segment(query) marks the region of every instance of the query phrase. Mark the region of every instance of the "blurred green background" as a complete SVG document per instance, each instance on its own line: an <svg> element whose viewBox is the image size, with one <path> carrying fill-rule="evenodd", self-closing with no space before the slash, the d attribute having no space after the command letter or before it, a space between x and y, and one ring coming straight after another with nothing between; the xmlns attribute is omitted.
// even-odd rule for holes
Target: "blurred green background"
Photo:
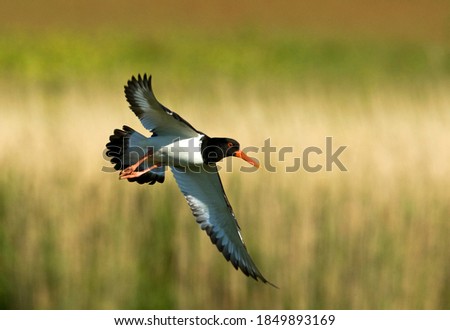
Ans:
<svg viewBox="0 0 450 330"><path fill-rule="evenodd" d="M402 309L450 309L450 165L450 2L442 0L322 1L192 1L181 4L176 1L67 1L45 0L33 3L21 0L2 4L0 15L0 139L0 307L4 309ZM152 73L155 93L160 101L210 136L233 136L244 146L261 146L268 137L274 147L292 146L294 151L284 161L274 155L271 160L275 174L263 168L254 174L239 172L239 160L232 160L234 171L220 173L238 219L249 251L265 276L280 287L279 291L247 278L226 262L195 222L170 173L163 185L145 187L117 180L118 174L102 170L108 163L102 152L112 130L125 124L146 133L125 102L122 85L135 73ZM324 148L326 136L333 136L333 146L348 145L340 159L349 171L286 173L285 169L308 145ZM311 160L324 165L323 156ZM261 152L254 155L263 161Z"/></svg>

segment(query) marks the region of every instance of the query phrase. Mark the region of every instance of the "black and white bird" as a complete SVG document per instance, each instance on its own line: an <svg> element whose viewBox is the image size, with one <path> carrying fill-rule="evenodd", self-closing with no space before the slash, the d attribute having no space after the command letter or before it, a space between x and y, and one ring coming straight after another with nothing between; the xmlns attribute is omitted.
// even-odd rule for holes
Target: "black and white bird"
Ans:
<svg viewBox="0 0 450 330"><path fill-rule="evenodd" d="M259 271L249 254L243 241L235 215L224 191L216 163L226 157L233 156L243 159L255 167L259 167L258 161L249 157L241 150L238 142L229 138L212 138L197 130L184 119L158 102L152 90L150 75L132 77L125 87L125 95L131 109L140 120L145 128L153 134L147 137L124 125L122 130L116 129L106 145L107 150L106 154L114 165L115 170L120 170L119 178L142 184L164 183L166 166L170 167L176 181L201 229L208 234L212 242L224 256L236 269L240 269L245 275L272 285Z"/></svg>

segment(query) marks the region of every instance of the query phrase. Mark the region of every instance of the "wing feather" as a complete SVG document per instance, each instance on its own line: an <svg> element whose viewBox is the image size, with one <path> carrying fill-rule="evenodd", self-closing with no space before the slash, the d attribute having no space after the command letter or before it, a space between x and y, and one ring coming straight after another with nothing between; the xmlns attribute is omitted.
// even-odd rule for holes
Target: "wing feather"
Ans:
<svg viewBox="0 0 450 330"><path fill-rule="evenodd" d="M199 132L191 125L176 113L170 110L158 102L153 92L151 84L151 76L143 75L145 76L138 75L137 79L133 76L124 88L126 97L131 109L141 121L144 127L156 135L168 135L183 138L188 138L197 136Z"/></svg>
<svg viewBox="0 0 450 330"><path fill-rule="evenodd" d="M201 229L206 231L212 242L224 256L237 269L239 268L244 274L262 282L272 284L266 280L256 266L249 254L243 241L238 224L233 212L232 208L227 199L218 173L216 165L204 165L194 169L190 169L177 167L170 167L173 173L179 187L186 199L189 206Z"/></svg>

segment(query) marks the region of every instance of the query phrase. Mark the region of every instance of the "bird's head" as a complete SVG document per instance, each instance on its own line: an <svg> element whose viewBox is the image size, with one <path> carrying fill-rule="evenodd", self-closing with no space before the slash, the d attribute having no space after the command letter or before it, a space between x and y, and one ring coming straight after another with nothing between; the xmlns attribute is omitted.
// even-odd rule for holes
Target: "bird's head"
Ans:
<svg viewBox="0 0 450 330"><path fill-rule="evenodd" d="M258 168L260 166L258 161L246 155L240 148L240 144L236 140L228 138L210 138L205 141L206 143L202 144L202 156L206 163L214 163L219 161L226 157L234 156L242 159L246 161L250 164Z"/></svg>

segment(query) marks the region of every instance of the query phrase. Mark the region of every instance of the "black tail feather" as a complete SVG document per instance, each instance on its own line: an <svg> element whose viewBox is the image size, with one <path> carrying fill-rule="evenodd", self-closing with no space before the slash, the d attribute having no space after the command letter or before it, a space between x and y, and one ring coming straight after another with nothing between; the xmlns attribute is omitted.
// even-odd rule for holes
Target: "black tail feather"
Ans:
<svg viewBox="0 0 450 330"><path fill-rule="evenodd" d="M145 156L146 150L143 149L137 146L130 146L130 137L135 134L143 139L147 138L128 126L123 126L123 130L119 129L115 129L113 133L109 138L110 141L106 145L107 150L105 155L111 158L110 160L113 165L115 170L123 170L136 162L141 158ZM142 175L136 178L127 179L131 182L136 182L140 184L145 184L147 183L151 185L155 184L156 182L163 183L165 178L165 168L157 168ZM148 166L145 162L139 166L138 170L142 171Z"/></svg>

